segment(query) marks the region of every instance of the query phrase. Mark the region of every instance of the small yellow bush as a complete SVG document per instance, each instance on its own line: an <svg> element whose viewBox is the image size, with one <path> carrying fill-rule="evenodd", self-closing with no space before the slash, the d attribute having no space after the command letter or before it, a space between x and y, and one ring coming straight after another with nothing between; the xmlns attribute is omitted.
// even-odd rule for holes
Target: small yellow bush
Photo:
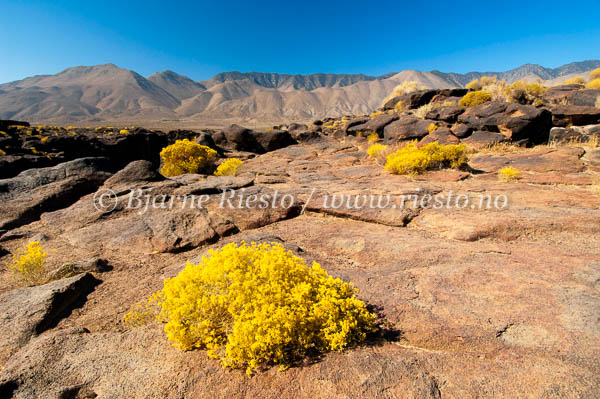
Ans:
<svg viewBox="0 0 600 399"><path fill-rule="evenodd" d="M498 171L498 176L499 180L506 181L513 181L519 178L521 174L522 173L518 170L509 166Z"/></svg>
<svg viewBox="0 0 600 399"><path fill-rule="evenodd" d="M595 69L589 73L589 75L592 80L596 79L600 79L600 68L597 68Z"/></svg>
<svg viewBox="0 0 600 399"><path fill-rule="evenodd" d="M212 173L216 159L218 158L217 152L209 147L195 143L187 139L178 140L173 144L162 149L160 156L163 162L163 167L160 169L162 174L167 177L180 175L186 173Z"/></svg>
<svg viewBox="0 0 600 399"><path fill-rule="evenodd" d="M435 132L438 128L438 126L434 123L430 123L428 126L427 131L428 129L428 133L432 133Z"/></svg>
<svg viewBox="0 0 600 399"><path fill-rule="evenodd" d="M385 167L391 174L416 174L421 173L427 170L451 167L459 167L465 165L468 161L466 145L462 144L456 145L440 145L436 142L431 143L419 148L416 145L416 141L413 141L401 149L387 156Z"/></svg>
<svg viewBox="0 0 600 399"><path fill-rule="evenodd" d="M398 112L400 112L404 110L405 108L404 102L402 101L398 101L394 107L394 110Z"/></svg>
<svg viewBox="0 0 600 399"><path fill-rule="evenodd" d="M4 150L0 149L0 156L5 156L6 154L6 152Z"/></svg>
<svg viewBox="0 0 600 399"><path fill-rule="evenodd" d="M597 78L587 83L586 88L589 89L600 90L600 78Z"/></svg>
<svg viewBox="0 0 600 399"><path fill-rule="evenodd" d="M481 82L480 84L479 79L475 79L466 84L465 88L474 90L478 90L477 91L482 89Z"/></svg>
<svg viewBox="0 0 600 399"><path fill-rule="evenodd" d="M278 244L240 244L231 243L218 250L211 250L197 265L189 263L175 278L165 280L163 290L155 295L161 307L160 317L166 322L164 329L173 344L183 350L206 348L209 356L220 359L224 367L245 367L248 374L260 366L270 363L286 368L295 361L309 354L343 349L352 343L364 341L368 333L374 330L374 315L367 310L365 303L355 297L356 292L352 285L330 276L315 262L310 266Z"/></svg>
<svg viewBox="0 0 600 399"><path fill-rule="evenodd" d="M434 107L433 103L428 103L416 109L415 114L418 118L425 119L428 112L430 112L433 108Z"/></svg>
<svg viewBox="0 0 600 399"><path fill-rule="evenodd" d="M585 79L583 77L579 76L565 80L562 84L565 85L575 84L579 84L581 85L585 83Z"/></svg>
<svg viewBox="0 0 600 399"><path fill-rule="evenodd" d="M119 133L123 135L128 135L130 133L129 130L125 129L121 129Z"/></svg>
<svg viewBox="0 0 600 399"><path fill-rule="evenodd" d="M396 97L400 96L421 90L425 89L425 87L419 83L415 81L405 81L395 87L390 95L389 95L384 99L383 104L392 99Z"/></svg>
<svg viewBox="0 0 600 399"><path fill-rule="evenodd" d="M376 143L380 138L378 134L374 132L373 132L369 134L366 139L367 139L367 142L372 143Z"/></svg>
<svg viewBox="0 0 600 399"><path fill-rule="evenodd" d="M463 97L459 100L459 105L462 106L470 107L478 105L491 101L492 97L491 93L484 91L474 91L468 93Z"/></svg>
<svg viewBox="0 0 600 399"><path fill-rule="evenodd" d="M507 95L509 100L523 104L530 104L537 100L542 100L543 95L545 94L548 89L538 83L529 83L522 81L515 81L514 83L506 88Z"/></svg>
<svg viewBox="0 0 600 399"><path fill-rule="evenodd" d="M387 150L388 146L381 144L372 144L367 150L367 154L372 158L379 158L383 152Z"/></svg>
<svg viewBox="0 0 600 399"><path fill-rule="evenodd" d="M375 117L385 114L381 111L376 111L370 114L371 119L372 118L376 118Z"/></svg>
<svg viewBox="0 0 600 399"><path fill-rule="evenodd" d="M244 163L242 161L236 158L232 158L225 161L218 166L214 174L216 176L236 176L238 167Z"/></svg>
<svg viewBox="0 0 600 399"><path fill-rule="evenodd" d="M16 254L13 255L12 262L8 265L16 280L31 284L40 284L46 280L46 272L44 267L44 263L47 255L38 241L33 241L26 245L26 247L18 250Z"/></svg>
<svg viewBox="0 0 600 399"><path fill-rule="evenodd" d="M48 141L49 137L47 136L44 137L40 139L41 143L46 143Z"/></svg>

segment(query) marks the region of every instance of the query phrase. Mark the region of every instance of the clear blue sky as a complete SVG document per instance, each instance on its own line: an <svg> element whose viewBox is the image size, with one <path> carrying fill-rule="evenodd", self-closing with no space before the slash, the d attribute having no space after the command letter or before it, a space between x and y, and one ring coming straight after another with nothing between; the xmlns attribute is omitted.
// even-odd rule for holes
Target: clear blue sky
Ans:
<svg viewBox="0 0 600 399"><path fill-rule="evenodd" d="M549 67L555 67L569 62L600 58L600 1L559 2L549 1L476 1L422 1L326 2L308 1L296 2L274 1L255 3L240 0L200 2L154 1L35 1L0 0L0 83L38 74L52 74L71 66L100 64L111 62L146 76L154 72L169 69L197 80L207 79L219 72L232 70L289 73L361 73L376 75L407 69L431 70L436 69L446 72L499 71L513 68L525 63L536 63Z"/></svg>

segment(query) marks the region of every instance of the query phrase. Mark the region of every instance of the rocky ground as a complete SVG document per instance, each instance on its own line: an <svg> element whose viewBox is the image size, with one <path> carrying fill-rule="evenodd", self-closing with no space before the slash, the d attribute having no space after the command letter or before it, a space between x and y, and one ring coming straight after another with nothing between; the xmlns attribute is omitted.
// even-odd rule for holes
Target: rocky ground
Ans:
<svg viewBox="0 0 600 399"><path fill-rule="evenodd" d="M0 396L19 398L228 398L232 397L263 398L597 398L600 387L600 149L597 144L600 110L582 101L592 91L567 88L548 93L549 102L541 107L493 102L467 109L459 106L435 107L421 120L410 109L465 94L451 91L424 91L405 96L408 111L393 113L393 101L378 115L319 121L310 126L292 124L261 133L235 126L216 132L155 132L142 129L71 129L1 125L0 147L8 154L0 158L0 198L2 202L0 253L3 262L30 240L40 241L48 253L47 267L53 281L40 286L16 287L5 265L0 276ZM169 344L158 323L134 328L122 321L130 306L161 287L164 278L171 277L209 248L244 239L248 241L278 241L306 259L318 261L331 274L356 284L360 297L376 310L384 327L380 338L340 353L329 353L283 372L271 367L249 378L242 370L225 370L202 351L181 352ZM477 149L471 156L468 170L442 170L411 177L391 175L365 153L369 144L364 137L375 131L385 143L393 145L411 139L468 144ZM168 179L157 174L160 148L184 136L218 149L223 156L244 159L236 177L185 175ZM175 206L171 209L127 209L131 188L171 198L184 195L206 196L203 209ZM355 195L389 196L397 207L358 209L326 207L327 197ZM224 190L232 190L236 200L254 195L292 199L287 205L262 209L222 205ZM466 207L437 207L429 203L399 199L429 196L470 199ZM94 207L94 198L110 189L119 197L114 209L107 213ZM497 171L509 165L523 172L519 181L499 181ZM507 198L508 206L479 209L480 197ZM430 123L439 127L430 133Z"/></svg>

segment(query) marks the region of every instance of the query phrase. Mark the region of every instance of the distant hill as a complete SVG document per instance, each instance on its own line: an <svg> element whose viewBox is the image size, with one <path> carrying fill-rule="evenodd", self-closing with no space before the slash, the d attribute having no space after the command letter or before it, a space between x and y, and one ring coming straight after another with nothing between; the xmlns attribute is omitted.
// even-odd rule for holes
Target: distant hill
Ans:
<svg viewBox="0 0 600 399"><path fill-rule="evenodd" d="M583 75L600 66L599 60L572 63L552 69L530 64L506 72L472 72L464 74L407 70L380 76L369 76L361 74L321 74L297 75L250 72L223 72L206 81L196 82L185 76L169 71L155 73L146 78L135 72L111 64L73 67L54 75L40 75L0 85L0 118L28 120L38 123L74 123L110 121L190 121L220 123L235 121L257 121L272 122L288 120L304 120L346 114L368 113L379 107L382 101L402 81L412 80L431 88L462 87L474 78L495 75L510 82L521 79L532 81L540 79L554 83L576 75Z"/></svg>

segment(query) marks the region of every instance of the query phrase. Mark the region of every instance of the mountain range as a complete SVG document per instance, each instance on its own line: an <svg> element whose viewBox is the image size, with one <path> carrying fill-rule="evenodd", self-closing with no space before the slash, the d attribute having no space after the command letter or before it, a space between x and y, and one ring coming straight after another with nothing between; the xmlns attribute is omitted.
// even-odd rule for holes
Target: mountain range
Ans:
<svg viewBox="0 0 600 399"><path fill-rule="evenodd" d="M73 67L53 75L40 75L0 85L0 119L16 119L49 124L88 124L106 122L121 123L142 122L153 124L164 124L218 126L233 122L266 125L290 120L305 121L328 116L369 113L381 106L382 100L401 82L411 80L430 88L443 88L462 87L472 79L495 75L510 82L522 79L528 81L543 80L552 85L573 76L583 75L600 66L600 60L588 60L551 68L529 64L504 72L472 72L464 74L408 70L377 76L358 74L322 74L297 75L250 72L222 72L207 80L198 82L172 71L157 72L147 77L112 64Z"/></svg>

